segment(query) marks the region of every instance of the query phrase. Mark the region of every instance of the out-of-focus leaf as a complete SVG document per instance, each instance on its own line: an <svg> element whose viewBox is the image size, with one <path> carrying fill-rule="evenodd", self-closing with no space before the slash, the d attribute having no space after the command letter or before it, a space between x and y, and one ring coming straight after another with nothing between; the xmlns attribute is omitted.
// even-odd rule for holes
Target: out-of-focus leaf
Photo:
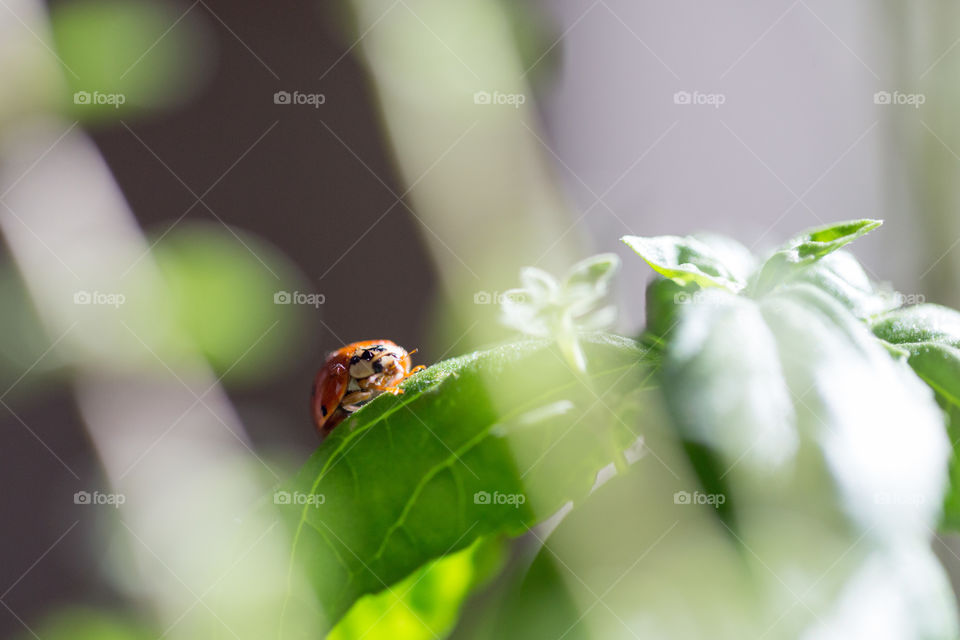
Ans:
<svg viewBox="0 0 960 640"><path fill-rule="evenodd" d="M745 284L757 266L757 259L750 250L734 239L720 234L699 232L692 235L695 239L709 247L713 255L717 257L738 282Z"/></svg>
<svg viewBox="0 0 960 640"><path fill-rule="evenodd" d="M619 268L620 262L618 255L608 253L593 256L577 263L570 268L561 284L550 274L534 267L521 269L520 278L525 288L511 289L505 293L501 302L501 323L529 336L554 338L569 364L577 371L586 372L586 362L583 350L578 343L579 332L609 329L616 319L616 309L612 306L600 306L608 294L612 278Z"/></svg>
<svg viewBox="0 0 960 640"><path fill-rule="evenodd" d="M24 640L40 637L44 640L151 640L157 638L158 632L124 617L109 613L80 608L68 608L52 614L36 629L36 633L23 633L18 637Z"/></svg>
<svg viewBox="0 0 960 640"><path fill-rule="evenodd" d="M957 455L957 443L960 443L960 405L947 405L947 416L948 420L947 433L954 450L950 466L950 485L944 501L944 513L941 527L948 531L960 531L960 462Z"/></svg>
<svg viewBox="0 0 960 640"><path fill-rule="evenodd" d="M219 374L225 374L231 383L262 379L303 351L306 324L310 315L322 313L322 293L305 291L308 285L284 256L260 239L238 231L236 237L226 229L204 225L181 225L156 243L153 255L163 274L182 327Z"/></svg>
<svg viewBox="0 0 960 640"><path fill-rule="evenodd" d="M678 325L680 313L686 308L684 303L693 300L694 296L701 290L698 284L692 283L685 285L680 285L668 278L656 277L648 284L645 294L645 308L646 324L644 333L645 341L656 346L662 346L669 333Z"/></svg>
<svg viewBox="0 0 960 640"><path fill-rule="evenodd" d="M882 225L882 220L862 219L832 224L810 230L795 236L765 262L757 275L753 288L756 293L763 293L772 289L775 285L783 283L799 269L812 264L818 260L840 249L851 242Z"/></svg>
<svg viewBox="0 0 960 640"><path fill-rule="evenodd" d="M887 542L924 538L939 517L950 447L944 433L942 415L927 388L912 374L905 363L890 358L863 322L855 318L842 304L818 288L805 284L785 285L763 300L764 316L778 338L781 363L799 415L814 413L816 420L806 422L830 470L849 519Z"/></svg>
<svg viewBox="0 0 960 640"><path fill-rule="evenodd" d="M526 267L520 270L520 278L523 288L517 291L525 291L531 298L531 302L542 303L548 302L559 292L559 286L555 279L552 275L536 267ZM522 300L521 298L513 298L506 296L507 301Z"/></svg>
<svg viewBox="0 0 960 640"><path fill-rule="evenodd" d="M611 280L618 270L620 265L620 259L614 254L607 253L594 256L581 261L572 266L566 275L563 285L569 296L580 299L589 299L591 295L598 299L606 295Z"/></svg>
<svg viewBox="0 0 960 640"><path fill-rule="evenodd" d="M708 244L692 237L662 236L654 237L624 236L621 240L649 264L656 272L680 285L695 283L703 287L722 287L735 292L743 288L745 283L739 280L734 273Z"/></svg>
<svg viewBox="0 0 960 640"><path fill-rule="evenodd" d="M28 293L12 265L0 263L0 300L4 301L0 308L0 388L12 392L25 391L37 377L64 364L63 360L55 350L42 357L50 348L52 340L45 332Z"/></svg>
<svg viewBox="0 0 960 640"><path fill-rule="evenodd" d="M336 428L304 468L290 491L324 496L322 504L289 507L296 533L291 562L306 569L319 603L331 622L336 622L357 598L395 583L430 560L469 545L476 538L495 533L520 534L567 503L582 499L594 484L596 473L636 439L636 433L617 416L639 402L632 397L642 386L643 352L635 342L605 334L580 336L590 367L586 375L575 374L548 340L510 344L439 363L407 381L402 396L381 396ZM299 601L308 594L291 594Z"/></svg>
<svg viewBox="0 0 960 640"><path fill-rule="evenodd" d="M184 13L169 3L152 0L130 2L123 0L83 0L53 5L51 18L54 46L68 70L63 74L69 88L68 100L71 114L88 121L114 117L130 108L163 107L180 101L195 88L211 66L205 30L199 13L188 11Z"/></svg>
<svg viewBox="0 0 960 640"><path fill-rule="evenodd" d="M637 637L738 639L749 637L860 637L848 632L850 620L880 620L905 638L950 638L957 621L927 542L942 493L947 449L940 413L928 389L901 363L890 358L862 323L840 302L813 285L792 283L754 301L711 288L680 305L679 325L667 335L661 375L670 421L680 424L672 435L646 431L644 441L652 453L591 494L550 535L518 592L511 595L497 638L628 638ZM791 445L774 452L774 465L753 458L744 422L759 446L770 433ZM876 601L858 597L866 585L892 605L877 612ZM691 433L699 450L713 455L706 467L690 454ZM908 611L922 602L926 619L918 622ZM727 518L720 508L726 504L733 512Z"/></svg>
<svg viewBox="0 0 960 640"><path fill-rule="evenodd" d="M652 456L645 457L595 491L550 534L523 581L509 597L490 640L554 640L559 637L581 640L628 640L632 638L710 638L721 640L764 637L793 638L814 617L805 606L790 607L790 589L810 597L804 602L822 602L838 591L838 578L855 565L861 550L849 547L852 540L837 523L812 518L803 511L803 504L766 508L767 522L755 520L753 508L746 511L751 525L748 552L740 553L737 540L716 518L714 507L693 502L695 482L675 460L680 445L659 439L651 448L669 464L669 469ZM777 582L780 575L787 576L788 584Z"/></svg>
<svg viewBox="0 0 960 640"><path fill-rule="evenodd" d="M943 527L950 530L960 530L960 457L957 450L960 439L960 312L934 304L923 304L895 310L877 317L872 322L872 329L879 338L906 351L908 363L917 375L933 389L947 414L948 430L953 447L950 474L950 487L944 504Z"/></svg>
<svg viewBox="0 0 960 640"><path fill-rule="evenodd" d="M789 254L792 262L799 262L814 261L829 254L882 225L882 220L866 219L861 219L832 224L810 230L800 234L789 241L783 251Z"/></svg>
<svg viewBox="0 0 960 640"><path fill-rule="evenodd" d="M472 590L490 578L502 565L502 548L499 540L477 540L468 548L430 562L386 590L360 598L327 637L327 640L393 640L397 638L408 640L429 640L446 635L457 621L461 606Z"/></svg>
<svg viewBox="0 0 960 640"><path fill-rule="evenodd" d="M848 252L840 250L829 254L795 275L792 281L809 283L821 289L839 301L857 317L861 319L896 308L900 302L897 295L893 291L874 285L856 258Z"/></svg>
<svg viewBox="0 0 960 640"><path fill-rule="evenodd" d="M835 600L833 611L816 622L803 636L804 640L829 640L879 637L876 630L883 629L882 634L889 638L922 640L957 638L959 631L955 611L955 597L942 565L926 545L919 544L875 551L866 557Z"/></svg>
<svg viewBox="0 0 960 640"><path fill-rule="evenodd" d="M921 304L896 310L873 319L871 323L872 330L880 338L894 344L933 342L960 348L960 312L936 304Z"/></svg>
<svg viewBox="0 0 960 640"><path fill-rule="evenodd" d="M685 438L704 444L721 454L727 465L737 462L754 467L775 468L787 463L798 447L794 411L781 367L776 338L766 323L759 305L752 300L718 289L700 292L697 299L689 304L681 322L671 336L661 372L664 392L672 414Z"/></svg>

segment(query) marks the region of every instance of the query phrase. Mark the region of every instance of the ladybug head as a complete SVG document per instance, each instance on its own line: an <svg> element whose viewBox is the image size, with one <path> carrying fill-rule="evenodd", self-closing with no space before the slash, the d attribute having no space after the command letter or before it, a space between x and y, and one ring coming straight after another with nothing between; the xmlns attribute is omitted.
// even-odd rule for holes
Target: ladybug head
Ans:
<svg viewBox="0 0 960 640"><path fill-rule="evenodd" d="M359 380L374 376L379 380L388 380L403 374L404 360L407 354L402 348L394 346L376 345L363 348L354 353L349 362L349 370L350 376Z"/></svg>

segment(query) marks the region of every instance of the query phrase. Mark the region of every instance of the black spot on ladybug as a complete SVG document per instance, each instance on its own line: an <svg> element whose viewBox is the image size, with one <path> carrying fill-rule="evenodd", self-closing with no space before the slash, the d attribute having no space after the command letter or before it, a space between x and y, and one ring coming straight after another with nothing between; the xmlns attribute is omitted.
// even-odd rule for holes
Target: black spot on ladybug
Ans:
<svg viewBox="0 0 960 640"><path fill-rule="evenodd" d="M374 372L378 373L382 372L383 368L382 362L378 361L374 362L372 366Z"/></svg>
<svg viewBox="0 0 960 640"><path fill-rule="evenodd" d="M350 365L359 363L361 358L358 356L354 355L350 360Z"/></svg>
<svg viewBox="0 0 960 640"><path fill-rule="evenodd" d="M372 350L365 350L362 355L362 359L365 360L370 360L372 359L374 354Z"/></svg>
<svg viewBox="0 0 960 640"><path fill-rule="evenodd" d="M321 412L323 417L325 417L328 415L328 411L326 407L321 405Z"/></svg>

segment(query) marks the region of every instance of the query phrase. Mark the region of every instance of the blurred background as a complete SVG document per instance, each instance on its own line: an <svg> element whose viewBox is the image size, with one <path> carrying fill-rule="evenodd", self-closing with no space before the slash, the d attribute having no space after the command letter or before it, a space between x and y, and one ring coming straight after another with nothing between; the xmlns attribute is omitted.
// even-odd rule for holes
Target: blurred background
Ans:
<svg viewBox="0 0 960 640"><path fill-rule="evenodd" d="M128 0L0 1L0 383L4 540L0 561L0 635L20 634L63 603L120 608L126 600L111 570L120 542L101 534L109 515L74 498L126 482L132 494L194 470L192 454L227 451L250 463L272 484L303 463L317 444L307 411L308 387L326 352L358 339L387 338L418 351L416 362L430 363L496 340L495 301L527 263L556 271L593 252L621 250L619 236L721 231L760 251L802 228L854 217L883 217L886 227L856 245L872 276L926 301L959 305L960 221L957 211L960 134L952 117L959 102L960 8L949 2L638 2L626 0L474 0L447 7L441 0L340 0L325 3ZM630 336L642 327L642 294L624 285L619 292L620 330ZM938 551L954 577L960 576L956 545L946 540ZM631 259L623 281L640 281L644 267Z"/></svg>

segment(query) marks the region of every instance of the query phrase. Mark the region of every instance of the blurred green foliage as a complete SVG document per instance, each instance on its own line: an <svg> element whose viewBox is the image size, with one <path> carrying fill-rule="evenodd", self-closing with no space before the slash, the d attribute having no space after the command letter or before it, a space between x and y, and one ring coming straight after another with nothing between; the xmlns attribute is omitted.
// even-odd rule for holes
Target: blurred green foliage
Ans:
<svg viewBox="0 0 960 640"><path fill-rule="evenodd" d="M323 307L294 303L293 292L305 292L309 287L302 276L280 251L248 233L228 230L220 225L184 223L159 239L153 250L153 255L165 279L176 314L184 331L208 360L218 375L225 375L225 383L232 384L266 379L298 358L311 339L306 330L319 324L316 319ZM276 302L285 293L291 296L289 303Z"/></svg>
<svg viewBox="0 0 960 640"><path fill-rule="evenodd" d="M87 121L115 118L133 111L166 107L180 102L194 90L210 69L212 58L205 26L198 9L179 8L169 3L150 0L81 0L55 5L50 15L55 49L67 68L63 71L69 94L67 98L71 116ZM97 104L98 96L123 96L119 99L99 98L107 102ZM78 93L90 99L76 98Z"/></svg>
<svg viewBox="0 0 960 640"><path fill-rule="evenodd" d="M428 563L388 589L359 599L328 636L326 640L355 640L359 638L370 640L392 640L399 637L408 640L428 640L446 635L456 623L461 606L468 596L501 568L503 562L501 542L496 539L479 539L468 548L442 557Z"/></svg>
<svg viewBox="0 0 960 640"><path fill-rule="evenodd" d="M50 347L50 342L19 274L10 263L0 263L0 299L3 303L0 307L0 388L1 394L16 382L15 393L24 391L41 376L54 370L63 365L63 361L56 352L40 358Z"/></svg>
<svg viewBox="0 0 960 640"><path fill-rule="evenodd" d="M156 632L131 620L126 616L91 609L75 607L63 610L51 615L33 632L20 634L20 640L40 638L44 640L154 640L157 636Z"/></svg>

